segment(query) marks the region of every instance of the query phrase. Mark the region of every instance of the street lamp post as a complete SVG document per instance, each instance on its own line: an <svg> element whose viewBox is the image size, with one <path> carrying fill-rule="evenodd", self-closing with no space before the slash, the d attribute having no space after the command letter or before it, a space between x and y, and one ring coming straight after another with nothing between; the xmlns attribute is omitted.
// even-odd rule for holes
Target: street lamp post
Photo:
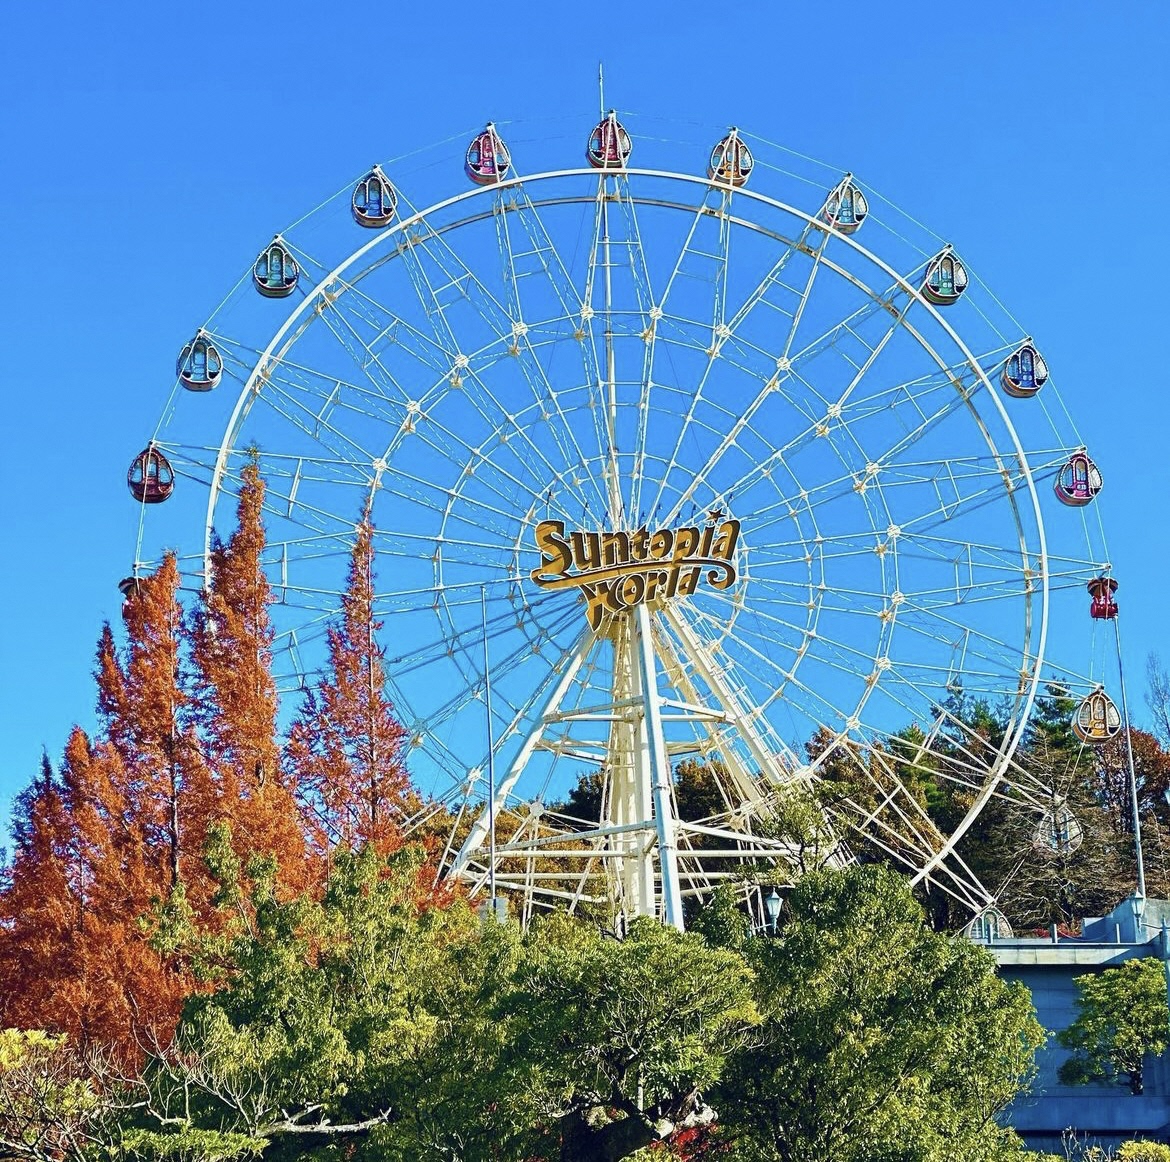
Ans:
<svg viewBox="0 0 1170 1162"><path fill-rule="evenodd" d="M774 885L763 901L767 919L767 932L769 936L776 937L779 917L782 905L782 899Z"/></svg>

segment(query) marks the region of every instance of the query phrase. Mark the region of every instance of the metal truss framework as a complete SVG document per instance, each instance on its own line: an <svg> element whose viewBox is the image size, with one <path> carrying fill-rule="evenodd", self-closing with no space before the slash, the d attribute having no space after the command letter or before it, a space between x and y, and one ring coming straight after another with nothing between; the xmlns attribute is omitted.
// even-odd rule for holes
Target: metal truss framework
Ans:
<svg viewBox="0 0 1170 1162"><path fill-rule="evenodd" d="M499 757L495 881L530 910L558 902L683 923L683 900L721 882L795 876L806 859L844 862L857 842L881 850L978 911L988 897L954 849L992 795L1049 811L1052 793L1013 761L1043 674L1051 592L1080 585L1103 565L1099 555L1050 553L1036 481L1059 470L1071 444L1055 435L1027 451L990 377L1016 347L1016 336L987 338L977 355L918 290L922 268L900 273L810 210L683 173L563 170L513 178L416 210L401 196L402 218L339 262L324 265L289 241L303 269L317 278L263 346L206 327L241 389L216 441L178 442L165 422L155 436L181 475L208 485L204 543L190 559L200 569L254 439L268 485L271 578L285 612L279 644L291 684L305 684L308 655L334 612L356 514L374 512L381 576L378 615L404 628L389 657L391 693L433 782L434 799L414 827L449 812L448 870L480 890L489 876L482 762L464 725L485 696L477 612L486 593ZM534 523L551 512L579 528L669 527L714 504L744 519L734 587L637 605L590 630L573 595L542 593L531 585ZM930 770L963 790L969 805L959 825L941 834L906 776ZM682 818L672 768L685 758L707 765L720 800L705 816ZM991 751L955 709L959 696L1003 700L1008 727ZM797 837L775 824L792 803L814 803L822 823ZM597 813L575 817L569 793L582 772L594 778ZM842 764L861 772L848 793L825 794ZM568 255L566 222L586 238Z"/></svg>

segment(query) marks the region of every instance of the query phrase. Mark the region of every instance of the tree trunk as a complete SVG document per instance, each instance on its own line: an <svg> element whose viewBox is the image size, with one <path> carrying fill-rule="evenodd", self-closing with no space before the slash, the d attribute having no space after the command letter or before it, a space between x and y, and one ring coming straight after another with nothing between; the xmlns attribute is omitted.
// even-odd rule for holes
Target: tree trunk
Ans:
<svg viewBox="0 0 1170 1162"><path fill-rule="evenodd" d="M657 1136L649 1124L642 1119L630 1116L593 1128L588 1122L584 1112L576 1111L561 1118L561 1162L618 1162L656 1140Z"/></svg>

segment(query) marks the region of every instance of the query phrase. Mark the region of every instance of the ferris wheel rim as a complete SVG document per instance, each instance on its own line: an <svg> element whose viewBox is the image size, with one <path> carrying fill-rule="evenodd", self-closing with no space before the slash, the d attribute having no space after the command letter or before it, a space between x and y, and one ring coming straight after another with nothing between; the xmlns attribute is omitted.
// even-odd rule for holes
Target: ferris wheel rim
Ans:
<svg viewBox="0 0 1170 1162"><path fill-rule="evenodd" d="M935 325L949 338L991 398L1026 481L1039 547L1039 636L1036 651L1027 658L1032 670L1020 718L1001 750L1001 756L977 801L973 804L932 863L918 873L919 880L945 859L995 790L1019 741L1037 695L1046 651L1049 604L1049 572L1045 528L1031 465L1014 424L982 365L959 334L909 280L872 251L809 212L755 190L736 189L741 201L753 201L786 213L844 243L887 276L915 302L926 308ZM510 177L491 186L478 186L419 209L371 237L316 282L288 315L257 360L241 390L219 448L209 494L205 532L205 563L208 558L213 518L227 462L257 392L257 385L281 344L291 334L288 346L296 342L298 321L307 326L323 292L363 258L444 209L478 197L562 178L598 178L596 169L570 168ZM663 179L703 188L719 187L717 183L698 175L665 170L624 167L603 177ZM916 336L923 347L934 355L941 368L947 364L934 350L934 344ZM473 219L462 218L443 229L458 229ZM759 225L745 219L737 224L759 230ZM872 299L878 294L866 284L859 284ZM593 196L567 199L576 202L593 201ZM674 207L694 211L693 204ZM489 217L492 211L475 217ZM633 198L637 202L653 200Z"/></svg>

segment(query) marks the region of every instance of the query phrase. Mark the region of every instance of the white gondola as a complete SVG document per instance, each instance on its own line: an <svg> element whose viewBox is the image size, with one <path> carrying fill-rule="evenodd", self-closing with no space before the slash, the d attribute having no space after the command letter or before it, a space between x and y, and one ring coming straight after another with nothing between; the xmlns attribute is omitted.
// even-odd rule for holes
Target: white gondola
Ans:
<svg viewBox="0 0 1170 1162"><path fill-rule="evenodd" d="M223 369L223 360L216 346L204 332L200 331L181 351L177 361L177 376L186 389L196 392L206 392L216 387L221 380Z"/></svg>

